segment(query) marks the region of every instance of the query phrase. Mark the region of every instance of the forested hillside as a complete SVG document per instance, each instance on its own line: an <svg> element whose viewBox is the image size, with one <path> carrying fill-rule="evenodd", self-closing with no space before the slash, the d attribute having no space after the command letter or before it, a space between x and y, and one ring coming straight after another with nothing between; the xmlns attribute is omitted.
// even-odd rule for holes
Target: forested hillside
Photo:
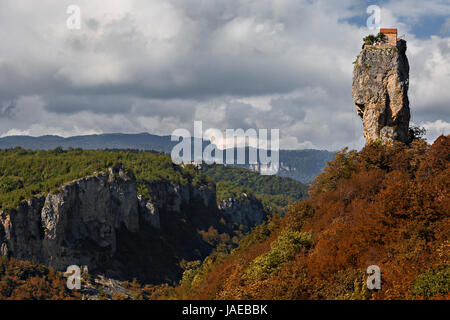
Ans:
<svg viewBox="0 0 450 320"><path fill-rule="evenodd" d="M12 136L0 137L0 149L9 149L20 147L24 149L37 150L52 150L60 147L65 150L77 148L81 148L84 150L124 150L128 149L144 151L153 151L162 152L170 154L171 150L178 143L171 140L171 136L160 136L147 133L135 134L126 134L117 133L113 134L102 134L96 135L74 136L65 138L51 135L37 137L27 136ZM334 156L333 152L321 150L304 149L306 150L280 150L279 154L280 162L280 169L277 175L283 177L289 177L294 179L303 183L307 183L313 180L326 164L326 161L331 160ZM236 165L249 169L253 169L248 163L244 165ZM206 147L210 142L204 139L202 147ZM247 147L245 152L247 161L248 161L249 148ZM236 148L234 154L236 160L237 152ZM226 160L226 152L223 159ZM235 161L229 161L233 163L238 163Z"/></svg>
<svg viewBox="0 0 450 320"><path fill-rule="evenodd" d="M142 194L146 194L145 182L170 181L183 184L191 183L195 184L213 181L218 182L217 189L218 199L222 200L226 196L244 192L254 194L268 206L276 210L305 197L307 193L307 187L303 184L292 179L273 176L266 176L241 168L218 165L204 165L200 171L190 165L184 166L175 166L168 155L154 152L122 151L108 151L73 149L65 150L58 148L49 151L16 149L0 150L0 209L15 208L20 202L40 193L47 193L64 183L102 171L118 163L122 164L135 175Z"/></svg>
<svg viewBox="0 0 450 320"><path fill-rule="evenodd" d="M183 280L177 288L162 290L159 297L171 297L195 299L428 299L449 299L450 275L450 231L448 227L450 223L450 136L440 136L431 147L422 140L417 140L407 146L398 142L387 146L377 143L367 146L360 152L342 150L315 180L310 189L310 198L292 205L284 218L276 216L268 223L260 226L241 241L239 247L229 255L217 252L208 257L201 265L197 265L185 272ZM382 289L369 292L366 286L366 268L371 265L380 266L382 274Z"/></svg>
<svg viewBox="0 0 450 320"><path fill-rule="evenodd" d="M205 175L198 172L191 166L182 167L173 165L170 156L154 152L112 151L86 150L78 149L64 150L60 147L50 151L35 151L16 148L8 150L0 150L0 209L15 208L20 201L28 199L36 194L47 193L67 182L103 171L118 163L122 164L135 175L142 194L146 192L144 182L151 182L170 181L182 184L192 183L194 184L213 181Z"/></svg>
<svg viewBox="0 0 450 320"><path fill-rule="evenodd" d="M66 279L62 274L57 272L53 269L27 261L18 261L13 259L9 260L0 256L0 300L16 299L39 300L37 299L58 300L62 299L67 300L81 299L81 293L69 290L66 285Z"/></svg>
<svg viewBox="0 0 450 320"><path fill-rule="evenodd" d="M273 208L280 209L294 202L307 197L307 186L298 181L288 178L283 178L276 176L261 175L255 172L236 167L219 165L201 165L201 172L212 178L217 184L217 196L218 200L226 198L242 192L252 193L267 205Z"/></svg>

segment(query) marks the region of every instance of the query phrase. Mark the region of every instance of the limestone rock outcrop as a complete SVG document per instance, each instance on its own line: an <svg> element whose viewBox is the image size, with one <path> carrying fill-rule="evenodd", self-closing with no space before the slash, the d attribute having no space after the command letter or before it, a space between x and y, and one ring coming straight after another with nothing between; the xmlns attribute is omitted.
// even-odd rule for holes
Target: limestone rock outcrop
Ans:
<svg viewBox="0 0 450 320"><path fill-rule="evenodd" d="M53 267L58 270L65 270L70 265L87 266L90 271L106 272L113 276L124 277L131 275L139 276L143 279L158 279L151 274L156 270L165 270L174 273L170 268L175 262L174 258L181 252L188 257L196 251L195 245L202 246L206 255L211 248L207 243L198 243L199 239L196 228L206 228L210 222L218 224L221 218L252 226L261 222L266 215L259 200L254 199L238 205L233 201L219 209L216 199L216 188L214 182L195 185L189 183L184 185L166 181L147 184L150 196L138 195L137 183L133 173L119 165L105 172L72 181L51 192L45 196L40 195L21 203L16 210L0 211L0 255L23 260L30 260ZM173 233L190 223L192 232L183 231L188 239L180 239ZM155 241L166 241L170 237L174 238L173 243L155 243ZM166 257L160 258L165 251Z"/></svg>
<svg viewBox="0 0 450 320"><path fill-rule="evenodd" d="M409 66L406 54L406 41L400 39L395 46L387 44L373 45L365 45L354 63L352 94L357 113L362 118L365 138L368 144L379 140L384 142L396 140L403 142L407 142L409 138L409 129L410 113L408 96L409 76Z"/></svg>
<svg viewBox="0 0 450 320"><path fill-rule="evenodd" d="M95 267L110 259L116 251L117 240L116 231L124 227L131 232L139 232L139 212L135 177L128 174L122 169L110 168L110 172L76 180L64 185L55 192L50 193L45 197L39 196L21 204L14 212L0 212L0 238L2 254L24 260L32 260L61 270L72 264L85 265Z"/></svg>
<svg viewBox="0 0 450 320"><path fill-rule="evenodd" d="M234 198L230 198L219 201L218 208L224 212L230 219L232 221L239 224L239 225L250 226L250 227L261 224L265 219L267 215L267 212L264 208L262 203L253 197L243 193L238 197Z"/></svg>

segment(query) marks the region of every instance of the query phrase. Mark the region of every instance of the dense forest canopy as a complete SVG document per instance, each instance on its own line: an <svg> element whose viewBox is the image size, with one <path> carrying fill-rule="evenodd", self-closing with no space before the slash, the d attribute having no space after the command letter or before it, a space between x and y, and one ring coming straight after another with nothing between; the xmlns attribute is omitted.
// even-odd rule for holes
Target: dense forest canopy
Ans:
<svg viewBox="0 0 450 320"><path fill-rule="evenodd" d="M144 184L166 181L182 184L190 183L194 185L216 181L217 185L217 196L218 200L244 193L253 194L267 206L275 210L306 197L307 187L300 182L287 178L282 178L275 176L263 176L245 169L220 165L208 166L204 165L202 170L197 170L193 165L179 166L172 163L170 156L154 152L141 152L130 150L107 151L74 149L64 150L60 147L50 151L33 151L17 148L8 150L0 150L0 209L11 209L16 208L20 201L29 199L34 195L49 192L70 181L101 172L106 172L108 168L119 163L136 176L139 193L149 196Z"/></svg>
<svg viewBox="0 0 450 320"><path fill-rule="evenodd" d="M168 155L151 152L117 151L106 151L73 149L65 151L61 147L50 151L33 151L17 148L9 150L0 150L0 208L7 209L16 208L20 201L30 199L34 194L47 193L70 181L101 172L106 172L108 168L120 163L137 177L138 187L143 187L145 182L169 181L182 184L190 183L194 184L211 182L212 180L205 175L197 172L192 166L181 167L174 165Z"/></svg>
<svg viewBox="0 0 450 320"><path fill-rule="evenodd" d="M217 196L218 200L236 196L243 193L253 194L265 204L275 209L280 209L288 205L307 197L307 186L296 180L289 178L283 178L276 176L264 175L241 168L221 165L202 165L201 172L212 178L217 184Z"/></svg>

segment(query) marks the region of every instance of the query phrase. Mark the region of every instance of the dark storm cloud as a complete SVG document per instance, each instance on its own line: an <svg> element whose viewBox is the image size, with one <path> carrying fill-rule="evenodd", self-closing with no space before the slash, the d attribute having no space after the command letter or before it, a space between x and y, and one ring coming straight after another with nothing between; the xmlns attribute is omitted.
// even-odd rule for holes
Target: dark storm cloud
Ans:
<svg viewBox="0 0 450 320"><path fill-rule="evenodd" d="M82 111L90 111L101 114L105 113L106 114L129 113L131 110L133 101L132 98L128 97L113 95L86 95L82 96L76 95L66 95L62 96L54 95L44 97L46 104L46 110L50 112L68 114L78 113Z"/></svg>
<svg viewBox="0 0 450 320"><path fill-rule="evenodd" d="M0 117L11 118L13 115L14 110L16 106L16 101L8 101L1 106L0 107Z"/></svg>

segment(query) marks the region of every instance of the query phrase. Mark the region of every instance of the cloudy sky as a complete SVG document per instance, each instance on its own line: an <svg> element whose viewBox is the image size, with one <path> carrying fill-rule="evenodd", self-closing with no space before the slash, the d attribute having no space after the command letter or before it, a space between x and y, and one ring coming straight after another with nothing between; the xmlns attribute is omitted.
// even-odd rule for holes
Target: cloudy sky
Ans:
<svg viewBox="0 0 450 320"><path fill-rule="evenodd" d="M413 123L428 129L428 140L433 141L439 134L450 134L450 2L446 0L417 1L411 0L369 2L361 1L245 0L39 0L0 0L0 136L23 134L37 136L47 134L66 136L85 134L118 132L129 133L146 132L168 136L176 128L192 129L194 120L202 120L204 128L280 128L281 148L313 148L335 150L347 146L359 149L363 143L361 122L354 109L351 94L353 60L361 49L362 37L372 32L366 26L368 4L381 6L381 27L397 27L408 43L408 56L410 64L410 98ZM81 30L67 29L67 7L73 3L81 8Z"/></svg>

